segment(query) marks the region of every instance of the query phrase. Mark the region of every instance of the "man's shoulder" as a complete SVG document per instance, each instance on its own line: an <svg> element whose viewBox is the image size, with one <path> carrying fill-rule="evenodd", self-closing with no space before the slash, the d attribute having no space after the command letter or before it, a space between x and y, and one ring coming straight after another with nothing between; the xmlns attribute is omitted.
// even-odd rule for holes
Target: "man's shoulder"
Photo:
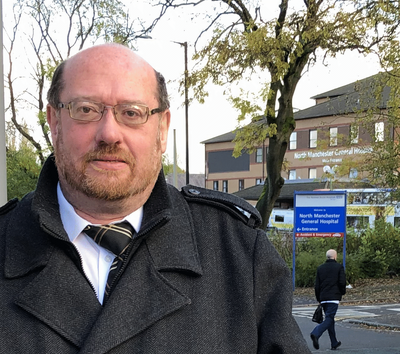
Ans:
<svg viewBox="0 0 400 354"><path fill-rule="evenodd" d="M10 200L5 204L1 206L0 207L0 215L4 215L7 214L14 209L17 205L19 201L19 199L18 198L14 198Z"/></svg>
<svg viewBox="0 0 400 354"><path fill-rule="evenodd" d="M328 262L326 261L317 268L320 270L326 270L338 269L342 267L343 267L342 264L339 263L335 261L336 262Z"/></svg>
<svg viewBox="0 0 400 354"><path fill-rule="evenodd" d="M6 226L9 222L14 214L14 211L18 209L19 208L17 208L20 202L17 198L15 198L10 200L5 204L1 206L0 207L0 234L3 235L6 229Z"/></svg>
<svg viewBox="0 0 400 354"><path fill-rule="evenodd" d="M16 198L11 199L5 204L1 206L0 207L0 218L5 219L6 219L11 215L15 213L22 213L23 217L26 217L26 214L30 209L34 192L30 192L20 199Z"/></svg>
<svg viewBox="0 0 400 354"><path fill-rule="evenodd" d="M185 186L180 191L189 204L193 203L202 204L206 206L217 208L225 211L237 217L250 226L257 227L261 224L261 216L256 208L243 199L232 194L212 190L190 185Z"/></svg>

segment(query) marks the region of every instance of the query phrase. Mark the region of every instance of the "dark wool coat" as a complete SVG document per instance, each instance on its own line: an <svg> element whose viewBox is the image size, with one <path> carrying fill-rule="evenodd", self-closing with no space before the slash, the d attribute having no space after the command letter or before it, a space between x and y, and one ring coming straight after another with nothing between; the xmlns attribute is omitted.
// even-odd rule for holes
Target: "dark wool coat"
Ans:
<svg viewBox="0 0 400 354"><path fill-rule="evenodd" d="M187 187L181 192L166 184L161 173L150 198L144 206L144 216L141 229L133 245L130 261L107 302L102 307L82 271L81 260L63 228L56 196L57 173L52 157L45 164L35 192L29 194L19 202L11 201L0 210L0 353L15 354L64 354L141 353L200 354L291 353L295 354L310 353L298 327L291 314L292 288L288 269L263 232L255 227L259 222L259 216L253 207L233 196L195 187Z"/></svg>
<svg viewBox="0 0 400 354"><path fill-rule="evenodd" d="M341 300L343 295L346 293L346 280L345 273L343 265L339 264L333 259L328 259L325 263L321 265L317 268L317 272L315 286L315 292L316 298L318 302L324 301L335 300Z"/></svg>

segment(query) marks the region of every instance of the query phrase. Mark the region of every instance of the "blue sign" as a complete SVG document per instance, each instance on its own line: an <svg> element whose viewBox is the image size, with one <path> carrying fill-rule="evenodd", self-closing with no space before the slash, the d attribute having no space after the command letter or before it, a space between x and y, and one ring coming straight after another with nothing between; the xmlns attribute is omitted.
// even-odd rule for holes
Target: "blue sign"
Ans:
<svg viewBox="0 0 400 354"><path fill-rule="evenodd" d="M312 192L295 192L294 197L294 218L293 241L293 255L292 266L293 290L295 286L295 269L296 261L295 256L296 252L296 237L343 237L343 265L345 268L346 250L346 191L314 191Z"/></svg>
<svg viewBox="0 0 400 354"><path fill-rule="evenodd" d="M295 237L344 237L346 226L346 193L343 191L337 192L326 191L322 192L295 192L294 199L295 212L294 227L294 231Z"/></svg>

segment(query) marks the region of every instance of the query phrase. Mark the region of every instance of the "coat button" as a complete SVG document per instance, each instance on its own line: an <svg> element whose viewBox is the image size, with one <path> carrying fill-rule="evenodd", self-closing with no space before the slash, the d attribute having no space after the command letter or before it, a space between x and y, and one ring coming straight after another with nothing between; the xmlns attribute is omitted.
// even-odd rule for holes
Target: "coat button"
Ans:
<svg viewBox="0 0 400 354"><path fill-rule="evenodd" d="M201 192L195 189L189 189L189 193L193 194L194 195L199 195L200 193Z"/></svg>

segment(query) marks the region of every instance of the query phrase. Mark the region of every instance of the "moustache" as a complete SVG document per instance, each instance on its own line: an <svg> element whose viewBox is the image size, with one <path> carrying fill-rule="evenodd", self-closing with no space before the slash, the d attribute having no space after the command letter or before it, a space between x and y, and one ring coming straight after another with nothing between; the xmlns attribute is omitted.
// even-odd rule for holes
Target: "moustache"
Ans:
<svg viewBox="0 0 400 354"><path fill-rule="evenodd" d="M131 166L135 166L135 160L133 156L128 152L120 148L116 145L102 145L97 146L93 151L87 152L84 157L85 164L95 160L110 159L110 158L124 162Z"/></svg>

